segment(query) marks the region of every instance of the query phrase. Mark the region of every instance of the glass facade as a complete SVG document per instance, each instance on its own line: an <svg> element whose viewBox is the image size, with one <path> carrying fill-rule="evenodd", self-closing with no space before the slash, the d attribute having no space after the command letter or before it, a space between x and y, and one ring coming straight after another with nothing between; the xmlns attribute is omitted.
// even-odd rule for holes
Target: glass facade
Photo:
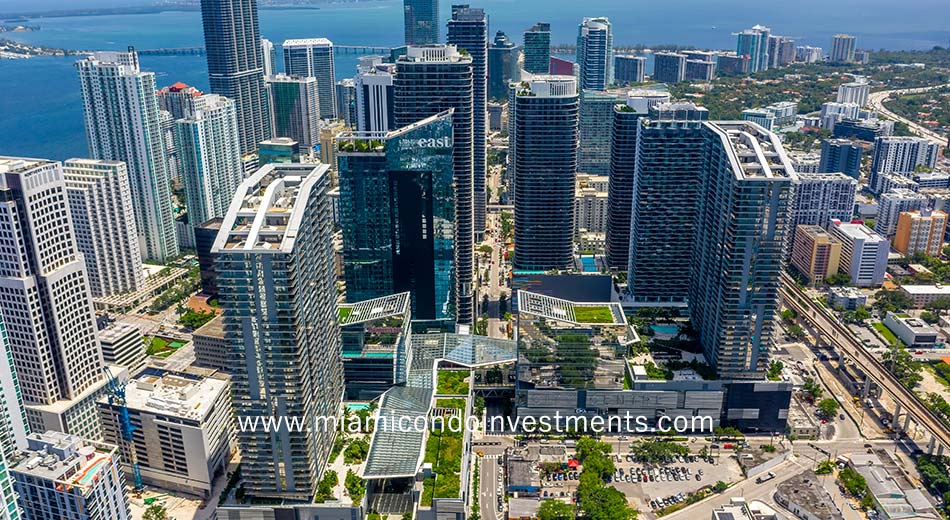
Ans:
<svg viewBox="0 0 950 520"><path fill-rule="evenodd" d="M422 45L439 43L439 0L403 0L404 9L405 39L406 45Z"/></svg>
<svg viewBox="0 0 950 520"><path fill-rule="evenodd" d="M519 48L501 31L497 31L493 43L488 52L488 94L490 99L497 100L503 100L507 98L508 90L508 83L513 80L517 80L520 76L518 60Z"/></svg>
<svg viewBox="0 0 950 520"><path fill-rule="evenodd" d="M784 263L783 252L791 214L792 182L797 177L776 136L752 123L705 122L707 112L690 104L665 104L650 112L650 118L639 121L633 195L628 283L634 300L643 304L686 304L706 357L722 379L759 379L766 370L778 297L779 277Z"/></svg>
<svg viewBox="0 0 950 520"><path fill-rule="evenodd" d="M339 309L339 320L341 328L342 355L346 393L346 398L353 400L372 400L396 384L405 383L407 375L408 344L410 336L410 293L403 293L352 304L342 304Z"/></svg>
<svg viewBox="0 0 950 520"><path fill-rule="evenodd" d="M534 74L545 74L549 73L550 63L550 45L551 37L550 24L540 22L524 32L524 71Z"/></svg>
<svg viewBox="0 0 950 520"><path fill-rule="evenodd" d="M608 18L585 18L579 27L577 42L577 63L579 67L579 89L604 90L613 83L613 61L612 28Z"/></svg>
<svg viewBox="0 0 950 520"><path fill-rule="evenodd" d="M203 0L201 4L201 10L211 92L235 100L242 153L250 153L256 150L257 143L270 137L268 103L264 86L264 59L259 29L256 0Z"/></svg>
<svg viewBox="0 0 950 520"><path fill-rule="evenodd" d="M473 274L474 250L473 100L472 57L461 53L452 45L429 45L408 48L405 55L400 57L396 64L398 72L394 80L394 116L396 129L407 126L427 117L452 109L455 215L455 267L457 303L453 314L460 323L472 323L474 300ZM414 313L418 319L423 317L414 308Z"/></svg>
<svg viewBox="0 0 950 520"><path fill-rule="evenodd" d="M625 357L637 338L627 324L621 306L616 303L579 303L521 290L518 301L517 338L518 357L517 368L517 390L543 389L560 390L595 389L620 390L624 389Z"/></svg>
<svg viewBox="0 0 950 520"><path fill-rule="evenodd" d="M413 316L418 319L456 319L455 294L456 273L455 254L455 202L452 136L453 132L452 115L446 112L402 129L387 133L360 133L342 134L338 139L338 165L341 206L340 216L344 239L344 265L348 301L360 301L405 291L411 292Z"/></svg>
<svg viewBox="0 0 950 520"><path fill-rule="evenodd" d="M515 205L514 217L515 245L514 269L518 270L541 271L570 269L573 264L573 232L575 185L577 166L578 116L579 102L574 78L563 76L539 76L534 80L513 85L509 105L510 146L509 159L514 167Z"/></svg>
<svg viewBox="0 0 950 520"><path fill-rule="evenodd" d="M578 150L577 171L596 175L608 175L610 171L611 130L613 119L614 107L619 99L618 95L602 91L585 90L581 92L579 120L579 139L580 145Z"/></svg>

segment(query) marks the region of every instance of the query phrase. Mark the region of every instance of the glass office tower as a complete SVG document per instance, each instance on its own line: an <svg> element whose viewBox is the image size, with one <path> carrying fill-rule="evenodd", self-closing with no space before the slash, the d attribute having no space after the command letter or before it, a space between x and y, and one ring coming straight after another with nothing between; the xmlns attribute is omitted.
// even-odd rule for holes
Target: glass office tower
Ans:
<svg viewBox="0 0 950 520"><path fill-rule="evenodd" d="M534 74L545 74L549 73L550 63L550 50L551 32L549 23L539 22L524 32L524 71Z"/></svg>
<svg viewBox="0 0 950 520"><path fill-rule="evenodd" d="M457 50L455 45L410 46L396 62L397 72L394 81L394 110L395 128L405 127L422 119L450 109L454 110L452 119L455 175L456 231L457 321L468 325L473 322L474 291L473 282L474 239L473 116L472 57Z"/></svg>
<svg viewBox="0 0 950 520"><path fill-rule="evenodd" d="M613 69L612 26L607 18L601 17L599 18L585 18L579 26L577 41L577 62L579 69L579 89L603 90L613 83Z"/></svg>
<svg viewBox="0 0 950 520"><path fill-rule="evenodd" d="M447 111L390 132L353 132L340 134L337 139L337 154L340 189L340 217L344 239L344 269L346 280L347 302L357 302L402 292L410 292L413 318L424 320L451 320L456 319L455 206L453 154L453 111Z"/></svg>
<svg viewBox="0 0 950 520"><path fill-rule="evenodd" d="M419 45L436 44L439 40L439 0L403 0L404 9L405 41L406 45Z"/></svg>

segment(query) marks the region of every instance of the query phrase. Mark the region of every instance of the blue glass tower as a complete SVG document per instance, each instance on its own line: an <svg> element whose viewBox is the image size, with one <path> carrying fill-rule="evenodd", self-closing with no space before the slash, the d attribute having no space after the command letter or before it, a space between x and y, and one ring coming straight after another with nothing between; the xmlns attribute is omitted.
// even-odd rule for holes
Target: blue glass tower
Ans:
<svg viewBox="0 0 950 520"><path fill-rule="evenodd" d="M407 291L411 293L412 312L414 319L433 320L452 320L456 319L455 203L453 157L453 111L446 111L389 133L368 132L343 133L338 138L337 151L341 214L344 242L344 266L348 302L356 302Z"/></svg>
<svg viewBox="0 0 950 520"><path fill-rule="evenodd" d="M439 0L403 0L404 9L405 39L406 45L422 45L439 43Z"/></svg>

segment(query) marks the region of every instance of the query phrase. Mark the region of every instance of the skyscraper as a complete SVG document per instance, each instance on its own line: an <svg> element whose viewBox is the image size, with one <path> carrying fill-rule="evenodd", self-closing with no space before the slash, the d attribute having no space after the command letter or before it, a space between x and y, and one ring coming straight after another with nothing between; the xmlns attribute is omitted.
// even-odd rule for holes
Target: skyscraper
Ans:
<svg viewBox="0 0 950 520"><path fill-rule="evenodd" d="M855 179L839 172L831 173L798 173L798 179L795 184L795 197L790 222L792 230L798 225L817 225L827 229L832 220L850 221L853 213L858 183Z"/></svg>
<svg viewBox="0 0 950 520"><path fill-rule="evenodd" d="M333 43L325 38L311 38L307 39L294 39L286 40L283 44L285 74L316 78L319 95L320 117L324 119L333 119L338 117L336 110L336 103L334 58Z"/></svg>
<svg viewBox="0 0 950 520"><path fill-rule="evenodd" d="M405 45L424 45L437 44L439 40L439 27L440 21L438 0L403 0L405 32Z"/></svg>
<svg viewBox="0 0 950 520"><path fill-rule="evenodd" d="M172 121L183 118L188 116L193 105L193 98L201 96L202 92L196 88L188 85L182 82L177 82L172 85L164 87L157 92L157 97L160 109L169 112L172 117Z"/></svg>
<svg viewBox="0 0 950 520"><path fill-rule="evenodd" d="M223 217L231 202L233 194L244 178L240 149L240 141L235 102L218 95L210 94L194 98L191 115L176 122L176 133L189 221L190 236L194 234L192 229L213 218Z"/></svg>
<svg viewBox="0 0 950 520"><path fill-rule="evenodd" d="M60 163L46 160L0 157L0 207L0 241L4 250L12 252L0 259L0 306L31 429L44 432L48 427L97 438L101 433L98 425L84 422L94 415L94 402L87 400L72 402L103 381L103 362L88 285L85 265L77 247L67 200L66 182Z"/></svg>
<svg viewBox="0 0 950 520"><path fill-rule="evenodd" d="M28 430L27 421L18 379L15 371L12 353L9 348L6 330L0 314L0 520L20 520L21 515L9 468L17 451L26 448Z"/></svg>
<svg viewBox="0 0 950 520"><path fill-rule="evenodd" d="M470 54L472 58L473 142L473 220L474 242L481 242L486 228L486 215L487 195L485 186L487 169L487 142L488 56L488 19L483 9L470 8L467 4L452 5L452 16L447 25L447 43L455 46L460 50Z"/></svg>
<svg viewBox="0 0 950 520"><path fill-rule="evenodd" d="M338 173L340 185L340 217L343 234L344 271L346 278L347 301L355 302L406 291L410 291L414 318L428 320L455 320L455 216L452 111L450 110L388 133L372 132L343 133L338 136Z"/></svg>
<svg viewBox="0 0 950 520"><path fill-rule="evenodd" d="M821 173L832 172L841 172L855 179L860 177L861 158L863 150L860 146L851 141L844 139L827 139L822 141L821 158L818 171Z"/></svg>
<svg viewBox="0 0 950 520"><path fill-rule="evenodd" d="M928 203L928 197L906 188L895 188L879 196L879 209L874 228L875 232L889 239L896 234L899 217L902 212L913 211L924 209Z"/></svg>
<svg viewBox="0 0 950 520"><path fill-rule="evenodd" d="M615 81L620 84L641 83L645 81L645 75L646 57L642 56L624 55L617 55L614 59L614 65Z"/></svg>
<svg viewBox="0 0 950 520"><path fill-rule="evenodd" d="M261 45L263 61L263 72L265 77L273 75L277 72L275 71L276 61L276 50L274 45L269 39L261 38Z"/></svg>
<svg viewBox="0 0 950 520"><path fill-rule="evenodd" d="M847 34L834 34L832 42L832 49L828 61L840 63L849 63L854 61L855 49L855 37Z"/></svg>
<svg viewBox="0 0 950 520"><path fill-rule="evenodd" d="M18 449L24 449L29 428L20 386L6 328L0 314L0 467L6 459L8 463ZM14 520L3 516L3 512L10 510L9 505L13 503L8 482L0 476L0 520Z"/></svg>
<svg viewBox="0 0 950 520"><path fill-rule="evenodd" d="M685 64L686 65L684 79L686 81L702 81L706 82L711 81L715 76L716 63L712 61L688 59Z"/></svg>
<svg viewBox="0 0 950 520"><path fill-rule="evenodd" d="M69 206L76 238L76 245L85 261L91 294L95 297L104 297L119 293L140 291L144 284L141 253L138 244L133 204L126 163L117 161L82 159L72 159L65 162L64 169Z"/></svg>
<svg viewBox="0 0 950 520"><path fill-rule="evenodd" d="M352 78L344 78L336 83L335 88L336 101L337 105L336 109L338 116L348 127L355 128L357 116L356 103L356 92L355 83Z"/></svg>
<svg viewBox="0 0 950 520"><path fill-rule="evenodd" d="M677 53L659 52L654 55L654 70L652 80L665 83L677 83L685 80L686 68L687 61L685 55Z"/></svg>
<svg viewBox="0 0 950 520"><path fill-rule="evenodd" d="M357 111L357 129L361 131L384 132L388 131L392 128L394 117L393 109L394 79L395 66L392 64L379 62L368 65L360 70L355 79Z"/></svg>
<svg viewBox="0 0 950 520"><path fill-rule="evenodd" d="M236 103L236 107L242 155L255 152L259 142L270 137L268 107L264 84L265 66L258 23L257 0L200 0L211 92L225 96Z"/></svg>
<svg viewBox="0 0 950 520"><path fill-rule="evenodd" d="M507 98L508 88L508 82L517 81L520 77L520 71L519 58L520 50L507 36L503 31L498 31L488 52L488 97L493 100L502 100Z"/></svg>
<svg viewBox="0 0 950 520"><path fill-rule="evenodd" d="M613 36L611 24L607 18L603 17L596 18L585 18L579 26L577 41L577 62L579 69L579 89L604 90L613 83Z"/></svg>
<svg viewBox="0 0 950 520"><path fill-rule="evenodd" d="M627 268L630 239L630 222L632 207L633 186L636 162L638 122L640 118L648 116L650 107L670 101L669 93L664 90L636 89L629 91L627 99L613 107L609 172L608 199L608 210L606 228L606 262L609 267L623 270Z"/></svg>
<svg viewBox="0 0 950 520"><path fill-rule="evenodd" d="M456 237L457 315L458 323L471 323L473 319L473 256L474 242L473 219L473 132L472 57L459 52L454 45L409 46L406 54L397 61L397 71L394 83L394 116L396 129L407 126L421 119L454 108L452 123L453 127L454 163L456 207Z"/></svg>
<svg viewBox="0 0 950 520"><path fill-rule="evenodd" d="M577 80L570 76L552 76L540 75L512 85L509 99L510 143L509 157L515 170L513 179L515 202L514 220L515 248L514 268L520 270L554 270L571 268L573 261L573 211L577 158L579 95L577 91Z"/></svg>
<svg viewBox="0 0 950 520"><path fill-rule="evenodd" d="M633 300L642 304L687 304L707 360L722 378L742 379L761 378L768 364L768 350L777 306L793 181L797 177L777 137L754 124L742 122L707 122L707 111L688 104L661 104L651 110L650 117L639 121L635 177L633 194L628 283Z"/></svg>
<svg viewBox="0 0 950 520"><path fill-rule="evenodd" d="M154 73L140 71L136 53L131 50L127 52L99 52L77 62L84 106L86 134L90 155L95 159L123 161L127 164L134 204L139 246L145 259L161 261L178 255L167 158L159 116ZM129 132L130 125L134 125L137 131Z"/></svg>
<svg viewBox="0 0 950 520"><path fill-rule="evenodd" d="M237 191L212 249L217 266L219 298L224 311L224 335L230 347L232 370L232 404L237 418L278 415L298 418L309 427L299 430L283 428L276 432L243 429L236 432L242 454L242 476L248 497L311 501L337 433L331 428L318 428L317 417L336 417L343 392L343 379L335 300L332 241L333 225L328 191L331 184L327 164L268 164L246 179ZM266 220L267 225L251 225Z"/></svg>
<svg viewBox="0 0 950 520"><path fill-rule="evenodd" d="M524 70L529 73L536 74L548 74L550 65L550 52L551 32L549 23L539 22L524 32Z"/></svg>
<svg viewBox="0 0 950 520"><path fill-rule="evenodd" d="M287 137L297 141L299 145L308 155L312 155L314 148L320 143L320 104L318 90L318 80L313 77L279 75L268 77L266 83L270 101L273 133L275 137Z"/></svg>
<svg viewBox="0 0 950 520"><path fill-rule="evenodd" d="M768 43L770 32L769 28L761 25L757 25L749 29L737 33L737 43L736 54L739 56L749 56L750 60L749 69L749 73L755 73L768 68Z"/></svg>
<svg viewBox="0 0 950 520"><path fill-rule="evenodd" d="M584 90L580 92L579 121L579 145L577 153L577 171L597 175L605 175L609 174L610 160L611 134L613 123L614 107L620 98L620 94L604 91Z"/></svg>
<svg viewBox="0 0 950 520"><path fill-rule="evenodd" d="M881 193L881 181L884 174L895 173L909 177L919 166L930 170L936 166L936 162L940 147L925 138L900 136L876 137L874 145L874 154L871 162L869 184L871 191L877 193Z"/></svg>

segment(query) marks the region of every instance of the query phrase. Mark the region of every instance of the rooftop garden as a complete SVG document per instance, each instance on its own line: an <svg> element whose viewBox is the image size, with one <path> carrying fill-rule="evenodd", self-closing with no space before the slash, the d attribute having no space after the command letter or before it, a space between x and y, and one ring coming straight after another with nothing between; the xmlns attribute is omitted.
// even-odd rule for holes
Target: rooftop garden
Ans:
<svg viewBox="0 0 950 520"><path fill-rule="evenodd" d="M574 306L574 311L575 321L579 323L612 323L614 320L613 314L608 306Z"/></svg>
<svg viewBox="0 0 950 520"><path fill-rule="evenodd" d="M469 391L469 384L466 380L469 376L468 370L438 370L437 394L442 395L468 395Z"/></svg>
<svg viewBox="0 0 950 520"><path fill-rule="evenodd" d="M432 498L456 498L460 497L461 483L460 473L462 460L464 431L453 431L448 423L443 427L434 426L430 432L425 447L424 463L430 463L436 476L424 479L421 506L431 506ZM436 404L441 407L456 408L459 416L463 416L465 407L465 399L439 399ZM457 429L457 425L453 421L450 425Z"/></svg>
<svg viewBox="0 0 950 520"><path fill-rule="evenodd" d="M345 321L350 315L352 311L352 307L338 307L338 317L340 322Z"/></svg>
<svg viewBox="0 0 950 520"><path fill-rule="evenodd" d="M162 358L167 358L186 344L184 342L157 336L155 336L150 338L146 337L146 354L150 356L154 356Z"/></svg>

